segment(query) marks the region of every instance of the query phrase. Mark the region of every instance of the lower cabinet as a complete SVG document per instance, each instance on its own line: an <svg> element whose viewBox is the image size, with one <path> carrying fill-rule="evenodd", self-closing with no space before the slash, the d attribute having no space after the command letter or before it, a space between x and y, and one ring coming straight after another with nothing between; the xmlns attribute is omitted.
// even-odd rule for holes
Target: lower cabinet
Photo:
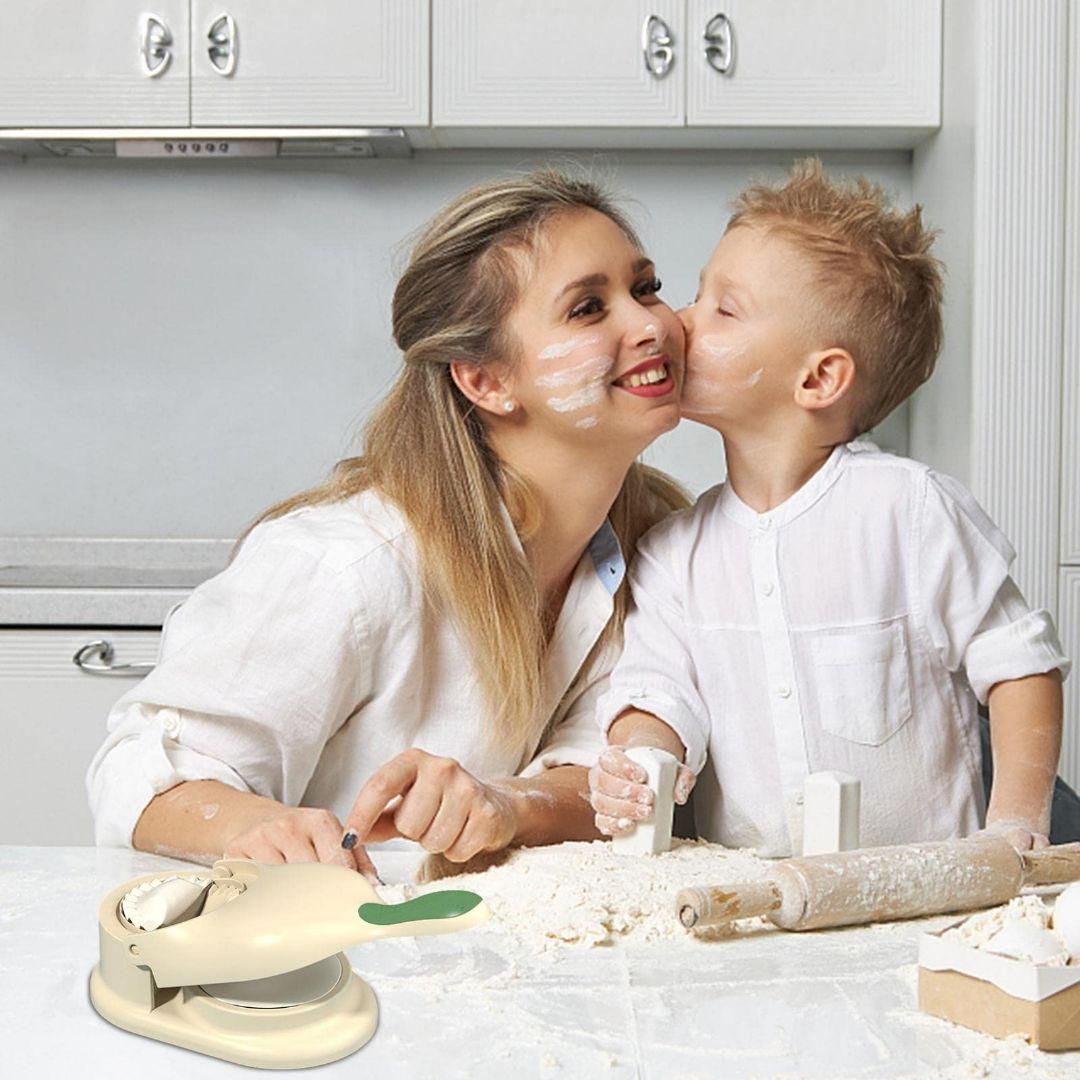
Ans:
<svg viewBox="0 0 1080 1080"><path fill-rule="evenodd" d="M84 781L89 762L105 737L105 719L112 705L144 676L146 667L123 671L128 666L153 664L157 658L160 630L68 629L36 629L0 628L0 783L0 844L68 846L94 844L93 827ZM72 660L81 649L82 668Z"/></svg>

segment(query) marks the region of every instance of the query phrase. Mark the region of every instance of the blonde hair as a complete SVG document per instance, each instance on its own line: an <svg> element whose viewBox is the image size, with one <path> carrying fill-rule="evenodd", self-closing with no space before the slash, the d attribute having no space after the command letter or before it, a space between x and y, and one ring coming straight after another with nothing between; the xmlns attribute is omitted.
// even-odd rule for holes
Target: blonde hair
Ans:
<svg viewBox="0 0 1080 1080"><path fill-rule="evenodd" d="M737 197L727 230L746 224L782 236L808 257L817 291L814 330L823 344L845 348L855 360L857 376L852 422L857 435L877 425L932 375L942 341L942 264L929 250L938 232L924 228L919 204L905 213L891 209L882 189L861 176L848 184L828 179L818 159L798 161L783 186L752 185Z"/></svg>
<svg viewBox="0 0 1080 1080"><path fill-rule="evenodd" d="M605 214L640 248L632 227L597 185L550 169L474 186L443 209L421 232L393 295L391 326L405 363L392 389L366 422L363 455L339 461L325 483L268 508L250 527L303 506L340 500L372 487L391 500L407 518L419 548L423 581L427 600L454 618L470 644L489 711L485 725L492 744L520 756L536 743L545 719L541 671L546 642L539 596L532 571L506 527L502 507L506 506L523 541L539 526L539 504L524 480L492 452L481 417L449 376L452 360L481 363L514 357L515 345L506 331L506 321L522 286L520 250L534 251L545 226L557 215L589 209ZM641 534L668 513L689 504L684 491L663 474L638 463L632 464L608 516L628 560ZM626 581L615 594L615 615L605 634L620 635L629 600Z"/></svg>

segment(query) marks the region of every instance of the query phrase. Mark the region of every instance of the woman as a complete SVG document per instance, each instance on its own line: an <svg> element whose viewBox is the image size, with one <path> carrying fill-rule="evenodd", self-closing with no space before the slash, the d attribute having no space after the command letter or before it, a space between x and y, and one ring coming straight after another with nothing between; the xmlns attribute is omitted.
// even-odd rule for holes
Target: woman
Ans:
<svg viewBox="0 0 1080 1080"><path fill-rule="evenodd" d="M362 845L400 834L460 862L483 850L596 836L585 771L600 748L591 712L617 646L627 599L621 559L647 527L685 500L670 481L634 462L644 447L677 423L684 354L681 328L630 225L594 186L550 171L479 186L459 197L426 227L393 296L393 332L405 362L396 384L367 424L363 456L340 462L326 483L269 509L242 539L227 570L198 588L166 624L159 667L115 706L87 778L99 842L208 861L221 855L271 861L335 861L375 874Z"/></svg>

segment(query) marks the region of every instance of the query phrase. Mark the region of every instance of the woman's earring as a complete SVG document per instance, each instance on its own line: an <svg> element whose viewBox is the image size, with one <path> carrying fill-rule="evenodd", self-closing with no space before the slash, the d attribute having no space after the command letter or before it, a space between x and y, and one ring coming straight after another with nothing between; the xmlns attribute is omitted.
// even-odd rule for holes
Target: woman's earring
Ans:
<svg viewBox="0 0 1080 1080"><path fill-rule="evenodd" d="M508 400L503 403L503 409L506 413L510 413L514 411L515 407L515 402Z"/></svg>

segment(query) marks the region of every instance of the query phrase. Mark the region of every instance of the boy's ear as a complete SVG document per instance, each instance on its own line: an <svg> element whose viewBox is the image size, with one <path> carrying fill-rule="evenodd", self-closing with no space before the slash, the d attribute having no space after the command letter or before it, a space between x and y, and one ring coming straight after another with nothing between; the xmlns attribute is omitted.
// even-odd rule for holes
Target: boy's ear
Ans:
<svg viewBox="0 0 1080 1080"><path fill-rule="evenodd" d="M809 410L818 410L826 408L834 404L851 391L854 385L856 373L854 360L845 349L834 347L810 354L802 371L795 392L796 403Z"/></svg>
<svg viewBox="0 0 1080 1080"><path fill-rule="evenodd" d="M462 394L478 407L494 415L504 416L514 410L505 408L508 402L516 405L504 381L505 373L500 371L495 364L479 364L467 361L452 361L450 365L450 374L455 384Z"/></svg>

